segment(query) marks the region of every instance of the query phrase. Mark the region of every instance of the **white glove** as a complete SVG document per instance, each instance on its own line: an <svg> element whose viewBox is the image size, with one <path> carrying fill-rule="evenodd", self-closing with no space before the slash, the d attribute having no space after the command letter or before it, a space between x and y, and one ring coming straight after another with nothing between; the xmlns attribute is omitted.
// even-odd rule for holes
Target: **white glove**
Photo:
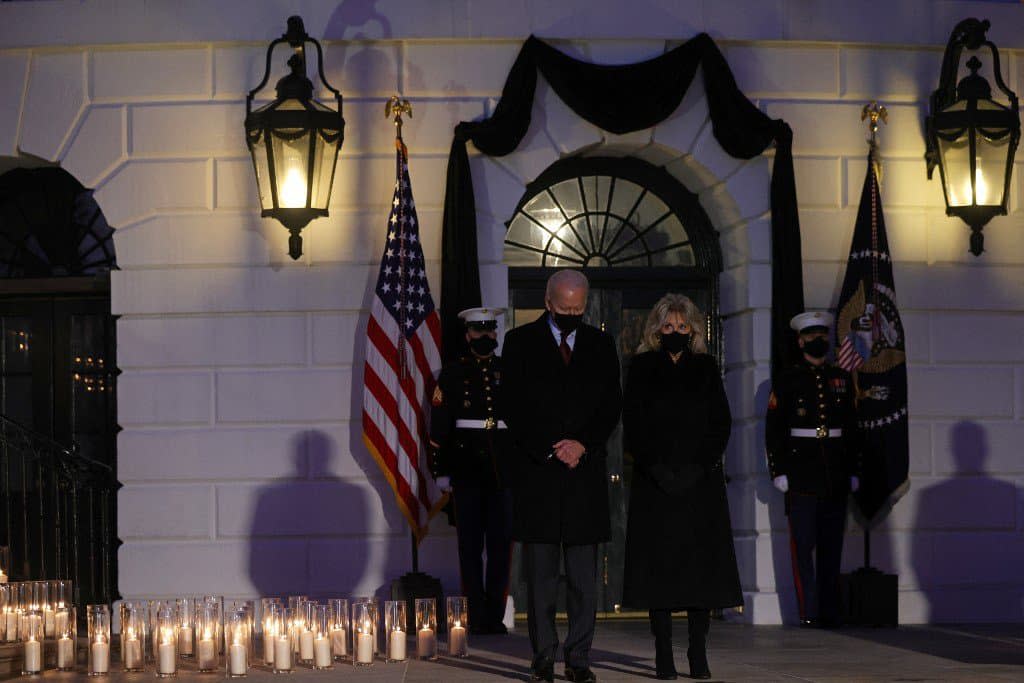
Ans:
<svg viewBox="0 0 1024 683"><path fill-rule="evenodd" d="M857 492L859 488L860 484L858 476L850 476L850 488L851 492Z"/></svg>
<svg viewBox="0 0 1024 683"><path fill-rule="evenodd" d="M451 491L451 480L449 476L442 476L436 478L436 485L443 493L447 493Z"/></svg>
<svg viewBox="0 0 1024 683"><path fill-rule="evenodd" d="M776 489L783 493L787 492L789 487L788 483L788 479L786 475L781 475L774 478L772 482Z"/></svg>

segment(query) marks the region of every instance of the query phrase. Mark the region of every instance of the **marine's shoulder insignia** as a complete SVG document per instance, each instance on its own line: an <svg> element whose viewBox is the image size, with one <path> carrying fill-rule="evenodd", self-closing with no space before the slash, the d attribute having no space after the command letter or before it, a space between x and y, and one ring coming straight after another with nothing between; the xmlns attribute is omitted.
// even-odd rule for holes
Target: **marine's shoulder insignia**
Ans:
<svg viewBox="0 0 1024 683"><path fill-rule="evenodd" d="M772 390L769 395L768 402L768 410L773 410L777 409L778 405L778 401L775 392Z"/></svg>
<svg viewBox="0 0 1024 683"><path fill-rule="evenodd" d="M443 393L439 385L434 388L431 400L432 406L440 406L443 402Z"/></svg>

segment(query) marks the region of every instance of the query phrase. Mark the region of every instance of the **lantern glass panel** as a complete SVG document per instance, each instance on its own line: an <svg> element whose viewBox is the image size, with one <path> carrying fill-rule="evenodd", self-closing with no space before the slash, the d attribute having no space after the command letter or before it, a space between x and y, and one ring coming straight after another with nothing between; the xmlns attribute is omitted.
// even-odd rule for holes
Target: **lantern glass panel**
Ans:
<svg viewBox="0 0 1024 683"><path fill-rule="evenodd" d="M270 134L275 167L278 204L278 208L302 208L307 206L307 186L310 131L300 129L279 129Z"/></svg>
<svg viewBox="0 0 1024 683"><path fill-rule="evenodd" d="M976 184L977 200L978 205L1003 205L1005 201L1005 177L1010 149L1010 131L1006 128L988 129L979 127L976 144L977 152L976 158L977 170ZM977 103L980 110L1007 112L1007 108L991 100L982 100Z"/></svg>
<svg viewBox="0 0 1024 683"><path fill-rule="evenodd" d="M949 206L966 206L972 204L972 187L970 179L970 157L969 130L965 128L954 128L946 129L938 128L939 149L942 157L942 174ZM958 102L943 111L964 110L965 102ZM941 120L936 120L937 125L941 125Z"/></svg>
<svg viewBox="0 0 1024 683"><path fill-rule="evenodd" d="M270 176L266 145L266 132L261 130L259 139L250 145L250 149L257 181L260 202L262 210L270 210L274 208L270 184Z"/></svg>

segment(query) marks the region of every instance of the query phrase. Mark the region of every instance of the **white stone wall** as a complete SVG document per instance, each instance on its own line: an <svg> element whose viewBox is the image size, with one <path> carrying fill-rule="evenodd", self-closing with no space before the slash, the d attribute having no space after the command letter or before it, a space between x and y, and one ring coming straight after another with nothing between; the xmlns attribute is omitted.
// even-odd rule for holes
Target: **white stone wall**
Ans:
<svg viewBox="0 0 1024 683"><path fill-rule="evenodd" d="M115 232L119 270L111 279L118 332L120 444L120 588L125 597L204 593L375 591L409 567L408 530L360 437L361 365L367 303L381 249L393 173L392 130L382 117L384 98L397 91L413 101L416 113L404 129L431 281L439 290L440 221L447 153L454 123L491 112L520 43L531 31L588 60L615 64L649 58L704 29L721 42L741 88L767 112L793 126L803 236L805 288L810 307L834 306L866 164L860 106L873 97L889 106L890 124L882 129L883 196L909 350L912 489L873 537L876 565L900 573L902 621L1021 620L1024 588L1024 461L1018 453L1024 432L1024 247L1020 192L1024 168L1016 168L1010 216L991 221L982 258L967 254L967 228L944 215L939 183L924 180L922 119L949 31L959 18L986 13L1011 87L1024 92L1024 6L927 0L874 2L754 0L618 3L611 0L541 3L523 0L380 1L357 13L348 3L268 2L163 2L91 1L3 4L0 11L0 156L24 152L59 162L95 192ZM473 155L484 301L501 304L507 298L507 272L501 264L503 225L528 182L562 154L634 154L661 164L699 194L721 235L725 269L721 278L728 388L736 424L728 455L731 503L748 619L767 624L792 615L793 603L785 517L764 473L762 417L767 392L770 290L769 155L745 163L731 158L713 140L699 78L678 111L658 128L623 136L608 135L575 117L541 80L530 133L518 151L499 160ZM260 217L241 130L245 91L259 81L265 47L293 12L301 12L311 33L325 39L327 76L345 93L346 135L329 217L305 229L304 257L290 261L283 227ZM440 519L420 552L422 567L457 589L453 536ZM845 564L859 566L861 537L851 532Z"/></svg>

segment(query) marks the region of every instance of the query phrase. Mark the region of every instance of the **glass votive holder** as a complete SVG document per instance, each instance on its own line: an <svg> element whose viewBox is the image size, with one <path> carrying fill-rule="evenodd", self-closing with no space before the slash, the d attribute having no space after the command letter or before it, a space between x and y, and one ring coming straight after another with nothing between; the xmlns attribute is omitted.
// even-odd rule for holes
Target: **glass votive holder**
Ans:
<svg viewBox="0 0 1024 683"><path fill-rule="evenodd" d="M312 667L317 670L333 669L333 662L331 636L331 628L332 622L330 605L318 604L313 606L310 624L310 629L313 641L313 656Z"/></svg>
<svg viewBox="0 0 1024 683"><path fill-rule="evenodd" d="M191 598L178 598L176 602L176 610L175 614L177 643L177 653L180 658L190 659L194 657L195 615L195 600Z"/></svg>
<svg viewBox="0 0 1024 683"><path fill-rule="evenodd" d="M384 606L385 633L387 637L386 650L386 662L404 662L407 658L407 603L403 600L387 600Z"/></svg>
<svg viewBox="0 0 1024 683"><path fill-rule="evenodd" d="M372 650L374 655L377 655L379 651L379 644L378 635L380 628L380 611L378 599L374 597L358 597L353 599L353 605L360 603L368 605L372 630Z"/></svg>
<svg viewBox="0 0 1024 683"><path fill-rule="evenodd" d="M227 677L234 678L247 676L251 651L250 646L252 630L250 615L244 609L234 610L227 615L225 622L225 669Z"/></svg>
<svg viewBox="0 0 1024 683"><path fill-rule="evenodd" d="M463 596L447 596L446 601L448 636L448 655L454 657L468 657L468 605L467 598Z"/></svg>
<svg viewBox="0 0 1024 683"><path fill-rule="evenodd" d="M88 654L87 672L89 676L107 675L110 670L111 648L111 618L109 606L105 604L101 605L87 605L87 631L89 647Z"/></svg>
<svg viewBox="0 0 1024 683"><path fill-rule="evenodd" d="M156 647L155 668L156 678L168 678L177 676L178 646L180 642L178 631L180 622L177 605L165 604L159 611L156 622L155 637Z"/></svg>
<svg viewBox="0 0 1024 683"><path fill-rule="evenodd" d="M149 600L147 604L148 610L148 624L147 631L149 643L149 651L147 655L147 659L152 662L156 662L158 658L159 652L160 634L158 624L159 615L161 611L167 608L174 610L174 603L170 601L156 600Z"/></svg>
<svg viewBox="0 0 1024 683"><path fill-rule="evenodd" d="M225 601L222 622L226 630L227 622L227 618L235 612L242 612L248 625L249 638L247 638L248 648L248 659L253 659L255 655L254 643L256 636L260 631L257 616L259 607L259 603L253 600L237 599ZM224 641L225 655L228 641L225 637Z"/></svg>
<svg viewBox="0 0 1024 683"><path fill-rule="evenodd" d="M147 605L143 602L121 602L121 660L124 671L129 672L135 672L144 670L146 634L148 629L147 616Z"/></svg>
<svg viewBox="0 0 1024 683"><path fill-rule="evenodd" d="M262 646L263 661L266 666L272 667L274 663L275 642L278 635L278 626L283 608L279 603L273 602L263 604L262 623L262 636L261 640Z"/></svg>
<svg viewBox="0 0 1024 683"><path fill-rule="evenodd" d="M293 670L294 655L292 641L292 634L294 618L294 610L290 608L276 610L277 616L274 639L273 672L277 674L290 674Z"/></svg>
<svg viewBox="0 0 1024 683"><path fill-rule="evenodd" d="M227 613L225 610L225 601L223 596L206 595L202 597L201 602L197 600L197 621L199 612L200 605L206 605L213 606L217 611L217 618L213 626L212 631L213 639L216 652L223 653L224 638L223 637L223 618ZM199 627L197 623L197 629L196 638L199 639Z"/></svg>
<svg viewBox="0 0 1024 683"><path fill-rule="evenodd" d="M332 656L337 661L345 661L349 655L348 641L349 625L349 608L347 599L336 598L329 601L330 616L331 622L330 629Z"/></svg>
<svg viewBox="0 0 1024 683"><path fill-rule="evenodd" d="M415 600L416 616L416 632L417 638L416 643L417 651L416 656L420 659L427 659L432 660L437 659L437 625L436 602L435 598L419 598Z"/></svg>
<svg viewBox="0 0 1024 683"><path fill-rule="evenodd" d="M298 659L303 665L312 666L314 658L314 641L313 622L316 603L310 602L304 602L299 605L299 611L295 620L295 630L298 643Z"/></svg>
<svg viewBox="0 0 1024 683"><path fill-rule="evenodd" d="M194 636L196 641L194 649L197 668L198 672L212 672L218 668L218 635L220 620L220 610L218 602L205 600L197 605Z"/></svg>
<svg viewBox="0 0 1024 683"><path fill-rule="evenodd" d="M27 608L33 610L42 610L44 606L49 603L49 581L30 581L31 598Z"/></svg>
<svg viewBox="0 0 1024 683"><path fill-rule="evenodd" d="M44 620L42 610L38 609L28 609L26 613L26 626L20 637L23 643L23 658L22 675L37 675L42 673L43 659L42 643L44 636Z"/></svg>
<svg viewBox="0 0 1024 683"><path fill-rule="evenodd" d="M0 584L7 584L10 577L11 559L10 546L0 546Z"/></svg>
<svg viewBox="0 0 1024 683"><path fill-rule="evenodd" d="M56 638L56 668L60 671L72 671L76 666L77 628L76 611L74 606L56 607L55 619L57 626L55 634Z"/></svg>
<svg viewBox="0 0 1024 683"><path fill-rule="evenodd" d="M15 595L16 592L11 584L0 584L0 642L15 642L17 638L18 619Z"/></svg>
<svg viewBox="0 0 1024 683"><path fill-rule="evenodd" d="M287 597L287 608L294 610L296 610L300 603L308 602L310 597L303 595L292 595Z"/></svg>
<svg viewBox="0 0 1024 683"><path fill-rule="evenodd" d="M358 666L371 666L374 662L375 615L374 603L363 600L353 601L351 622L353 635L352 649L353 653L353 665Z"/></svg>

